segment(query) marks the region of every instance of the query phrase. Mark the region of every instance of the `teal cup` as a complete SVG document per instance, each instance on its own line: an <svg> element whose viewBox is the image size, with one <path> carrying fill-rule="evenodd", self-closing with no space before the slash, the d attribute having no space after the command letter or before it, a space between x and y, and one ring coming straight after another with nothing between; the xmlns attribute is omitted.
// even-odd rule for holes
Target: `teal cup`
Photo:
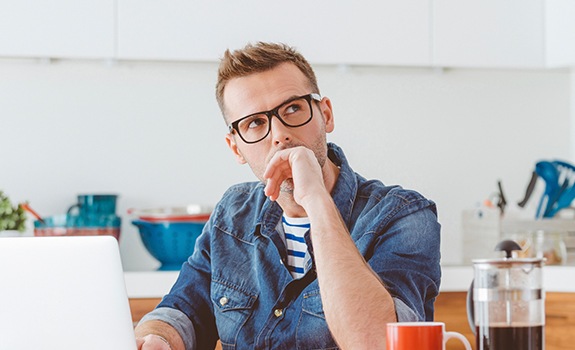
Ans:
<svg viewBox="0 0 575 350"><path fill-rule="evenodd" d="M66 213L70 216L77 208L78 212L78 216L86 218L111 215L115 215L116 211L116 207L117 195L109 194L82 194L77 196L78 202L70 207Z"/></svg>

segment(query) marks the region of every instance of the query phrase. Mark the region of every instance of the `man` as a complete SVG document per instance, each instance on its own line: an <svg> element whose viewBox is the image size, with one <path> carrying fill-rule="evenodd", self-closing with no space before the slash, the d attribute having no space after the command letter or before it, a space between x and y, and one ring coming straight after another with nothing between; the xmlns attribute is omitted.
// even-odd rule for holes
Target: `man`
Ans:
<svg viewBox="0 0 575 350"><path fill-rule="evenodd" d="M232 186L215 208L189 260L183 266L178 280L156 309L145 317L135 330L142 349L212 349L219 338L224 349L385 349L385 326L387 322L432 320L434 300L440 283L439 250L440 228L433 203L415 192L367 180L353 172L340 148L326 142L326 134L334 130L334 119L331 101L320 95L314 72L306 60L292 48L279 44L259 43L234 52L227 51L220 65L216 96L229 130L225 140L240 164L248 164L260 181Z"/></svg>

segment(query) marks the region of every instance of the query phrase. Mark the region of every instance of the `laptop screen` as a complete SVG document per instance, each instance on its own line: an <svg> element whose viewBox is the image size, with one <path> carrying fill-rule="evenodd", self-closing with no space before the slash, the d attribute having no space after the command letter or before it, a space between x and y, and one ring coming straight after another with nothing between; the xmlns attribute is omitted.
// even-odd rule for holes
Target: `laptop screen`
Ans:
<svg viewBox="0 0 575 350"><path fill-rule="evenodd" d="M117 240L110 236L87 236L83 237L22 237L0 238L0 350L29 349L135 349L136 346Z"/></svg>

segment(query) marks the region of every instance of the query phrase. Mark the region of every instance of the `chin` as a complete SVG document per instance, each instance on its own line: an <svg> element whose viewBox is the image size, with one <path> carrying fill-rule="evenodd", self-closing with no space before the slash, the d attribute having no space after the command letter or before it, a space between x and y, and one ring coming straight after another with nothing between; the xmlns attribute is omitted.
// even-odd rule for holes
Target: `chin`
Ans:
<svg viewBox="0 0 575 350"><path fill-rule="evenodd" d="M281 184L280 189L280 191L284 193L294 194L293 193L294 187L293 180L291 179L287 179Z"/></svg>

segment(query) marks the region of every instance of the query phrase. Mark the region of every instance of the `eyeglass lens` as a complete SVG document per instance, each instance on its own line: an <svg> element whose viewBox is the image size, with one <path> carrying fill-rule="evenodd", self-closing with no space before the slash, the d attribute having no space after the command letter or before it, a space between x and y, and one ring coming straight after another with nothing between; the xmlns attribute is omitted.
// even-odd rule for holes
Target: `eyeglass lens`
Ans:
<svg viewBox="0 0 575 350"><path fill-rule="evenodd" d="M271 128L271 121L272 113L276 115L286 126L296 127L300 126L308 122L312 115L311 104L304 96L286 103L269 112L269 116L265 113L254 114L243 119L237 124L237 129L243 139L247 142L256 142L266 137Z"/></svg>

